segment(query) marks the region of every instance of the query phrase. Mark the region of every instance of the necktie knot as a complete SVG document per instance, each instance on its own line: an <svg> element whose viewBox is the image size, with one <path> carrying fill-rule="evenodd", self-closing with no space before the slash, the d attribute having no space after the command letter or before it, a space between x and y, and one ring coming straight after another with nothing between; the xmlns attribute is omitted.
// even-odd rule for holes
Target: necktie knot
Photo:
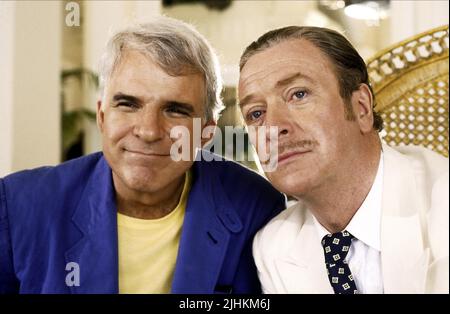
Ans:
<svg viewBox="0 0 450 314"><path fill-rule="evenodd" d="M325 262L329 264L333 264L337 262L343 262L347 255L350 248L353 237L349 232L344 230L340 232L327 235L323 237L322 241L322 245L324 250L325 258Z"/></svg>

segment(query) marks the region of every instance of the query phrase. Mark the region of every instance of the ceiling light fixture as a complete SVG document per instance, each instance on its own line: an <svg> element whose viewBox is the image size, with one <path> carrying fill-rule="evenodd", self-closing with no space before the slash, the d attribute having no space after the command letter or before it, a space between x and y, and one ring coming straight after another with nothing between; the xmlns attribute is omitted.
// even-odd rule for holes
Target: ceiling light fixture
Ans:
<svg viewBox="0 0 450 314"><path fill-rule="evenodd" d="M362 20L374 21L378 21L387 17L388 15L387 11L389 8L389 1L387 0L370 1L364 0L346 0L345 3L346 4L344 10L345 14L349 17Z"/></svg>

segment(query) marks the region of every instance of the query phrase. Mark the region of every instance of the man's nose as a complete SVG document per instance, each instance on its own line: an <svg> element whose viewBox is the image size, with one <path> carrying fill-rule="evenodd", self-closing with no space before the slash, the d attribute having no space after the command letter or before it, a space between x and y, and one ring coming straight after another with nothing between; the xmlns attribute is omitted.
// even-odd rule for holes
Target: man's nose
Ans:
<svg viewBox="0 0 450 314"><path fill-rule="evenodd" d="M144 141L148 142L152 142L157 141L163 138L164 131L163 126L164 123L162 115L159 114L158 110L154 109L146 109L138 115L136 123L134 129L134 135Z"/></svg>
<svg viewBox="0 0 450 314"><path fill-rule="evenodd" d="M271 127L277 127L278 129L277 135L279 139L286 137L292 132L292 123L290 114L287 108L284 103L278 102L274 102L273 104L268 106L266 110L266 117L265 121L266 131L266 139L269 140L271 135L270 132Z"/></svg>

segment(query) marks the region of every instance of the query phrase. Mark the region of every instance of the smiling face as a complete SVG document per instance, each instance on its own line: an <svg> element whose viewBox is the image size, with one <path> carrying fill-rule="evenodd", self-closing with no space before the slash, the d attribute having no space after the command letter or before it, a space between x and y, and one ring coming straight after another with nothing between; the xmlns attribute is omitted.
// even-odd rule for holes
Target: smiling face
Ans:
<svg viewBox="0 0 450 314"><path fill-rule="evenodd" d="M278 165L275 171L267 173L268 178L277 189L289 195L300 196L350 173L358 155L352 153L363 142L363 134L371 131L371 121L350 120L346 116L345 103L341 96L338 82L331 62L320 50L307 40L301 39L292 39L284 41L251 56L242 69L239 84L239 101L246 124L250 126L278 126ZM370 105L360 108L359 101L362 97L357 90L350 101L353 111L366 113L368 107L371 111Z"/></svg>
<svg viewBox="0 0 450 314"><path fill-rule="evenodd" d="M192 165L193 161L173 161L170 156L171 145L177 139L170 139L170 132L173 126L185 126L193 135L193 118L205 118L205 80L200 74L189 74L177 76L169 75L147 56L135 51L125 51L121 61L115 69L105 89L104 104L98 104L97 121L102 135L103 151L105 157L112 169L115 185L119 184L131 190L146 193L154 193L160 191L179 179Z"/></svg>

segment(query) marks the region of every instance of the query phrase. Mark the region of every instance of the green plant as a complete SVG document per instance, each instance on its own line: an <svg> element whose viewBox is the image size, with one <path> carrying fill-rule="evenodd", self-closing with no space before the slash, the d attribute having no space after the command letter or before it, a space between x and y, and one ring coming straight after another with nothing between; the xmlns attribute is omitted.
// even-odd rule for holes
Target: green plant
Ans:
<svg viewBox="0 0 450 314"><path fill-rule="evenodd" d="M65 85L70 78L74 78L79 81L81 86L98 89L99 83L98 75L95 73L89 70L81 68L66 70L61 71L61 83L63 87L61 95L61 107L62 139L62 161L75 157L73 154L69 154L69 152L74 145L79 145L83 140L83 120L85 119L89 121L95 121L96 117L96 113L83 105L77 106L77 109L67 110L66 105ZM88 84L82 84L86 82ZM81 155L82 153L76 154Z"/></svg>

